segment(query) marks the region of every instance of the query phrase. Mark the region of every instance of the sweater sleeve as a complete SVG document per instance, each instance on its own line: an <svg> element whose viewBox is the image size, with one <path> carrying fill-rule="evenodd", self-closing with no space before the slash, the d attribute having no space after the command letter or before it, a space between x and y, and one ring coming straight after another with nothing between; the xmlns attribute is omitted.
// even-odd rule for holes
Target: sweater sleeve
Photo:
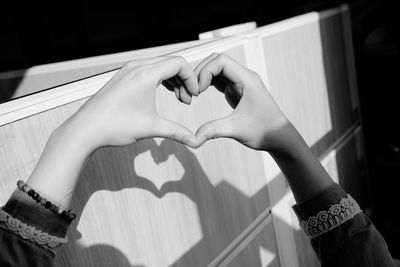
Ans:
<svg viewBox="0 0 400 267"><path fill-rule="evenodd" d="M299 219L301 227L304 231L311 239L312 246L320 261L322 266L396 266L390 254L386 242L365 213L363 213L356 201L349 195L338 185L334 184L316 196L308 200L293 206L295 212Z"/></svg>
<svg viewBox="0 0 400 267"><path fill-rule="evenodd" d="M18 189L16 189L4 207L0 208L0 266L53 266L54 258L58 249L62 244L67 242L66 234L68 229L68 223L60 217L37 203L27 195Z"/></svg>

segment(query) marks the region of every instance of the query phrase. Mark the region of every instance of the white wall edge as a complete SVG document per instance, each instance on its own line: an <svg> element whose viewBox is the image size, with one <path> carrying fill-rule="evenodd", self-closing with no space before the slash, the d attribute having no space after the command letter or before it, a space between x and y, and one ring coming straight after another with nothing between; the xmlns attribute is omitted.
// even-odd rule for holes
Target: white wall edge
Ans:
<svg viewBox="0 0 400 267"><path fill-rule="evenodd" d="M0 105L0 126L13 122L56 107L86 98L91 96L101 89L117 72L118 70L112 71L74 82L47 90L5 102ZM181 56L185 58L189 61L194 61L205 57L209 55L210 51L217 52L222 52L226 50L237 46L244 45L244 40L240 37L230 37L232 38L220 39L213 42L169 54L173 56Z"/></svg>

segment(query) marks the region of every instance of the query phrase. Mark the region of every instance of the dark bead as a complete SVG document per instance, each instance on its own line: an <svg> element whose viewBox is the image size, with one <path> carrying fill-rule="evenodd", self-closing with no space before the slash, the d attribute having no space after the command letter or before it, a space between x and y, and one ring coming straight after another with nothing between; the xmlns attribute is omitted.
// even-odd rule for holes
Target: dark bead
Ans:
<svg viewBox="0 0 400 267"><path fill-rule="evenodd" d="M48 200L45 204L45 207L49 209L51 207L52 203L49 201Z"/></svg>
<svg viewBox="0 0 400 267"><path fill-rule="evenodd" d="M41 201L41 197L39 196L36 200L37 203L40 203Z"/></svg>
<svg viewBox="0 0 400 267"><path fill-rule="evenodd" d="M32 198L36 200L39 196L39 194L35 192L32 197Z"/></svg>
<svg viewBox="0 0 400 267"><path fill-rule="evenodd" d="M59 209L59 207L57 205L53 204L52 203L51 209L53 212L58 213Z"/></svg>
<svg viewBox="0 0 400 267"><path fill-rule="evenodd" d="M31 188L28 192L28 195L32 197L35 193L36 192L32 189Z"/></svg>

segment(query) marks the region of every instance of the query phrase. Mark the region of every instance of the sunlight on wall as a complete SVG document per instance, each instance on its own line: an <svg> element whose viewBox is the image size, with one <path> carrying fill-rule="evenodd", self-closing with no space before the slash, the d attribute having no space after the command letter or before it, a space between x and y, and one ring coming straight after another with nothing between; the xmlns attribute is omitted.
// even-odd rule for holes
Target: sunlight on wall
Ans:
<svg viewBox="0 0 400 267"><path fill-rule="evenodd" d="M336 158L337 154L336 150L332 150L321 162L324 167L335 183L339 183L339 178L337 162Z"/></svg>
<svg viewBox="0 0 400 267"><path fill-rule="evenodd" d="M279 200L273 207L273 213L285 222L295 230L299 230L300 229L297 218L291 208L295 203L294 197L291 191L289 191L281 198ZM321 162L324 167L335 182L338 183L338 177L339 179L338 170L336 157L337 155L336 150L332 150Z"/></svg>
<svg viewBox="0 0 400 267"><path fill-rule="evenodd" d="M317 23L307 23L280 34L267 35L262 37L263 49L268 79L268 84L271 93L278 105L301 134L308 144L312 145L319 141L325 134L332 130L332 124L328 93L328 86L324 69L324 62L319 24ZM297 45L292 45L294 41Z"/></svg>
<svg viewBox="0 0 400 267"><path fill-rule="evenodd" d="M259 251L262 267L268 266L272 263L275 258L275 253L274 253L267 249L261 246L260 245Z"/></svg>
<svg viewBox="0 0 400 267"><path fill-rule="evenodd" d="M299 224L297 219L293 218L292 214L291 207L294 203L294 199L293 195L291 191L289 191L273 206L272 210L274 215L276 216L284 222L289 226L295 230L299 230L300 228Z"/></svg>
<svg viewBox="0 0 400 267"><path fill-rule="evenodd" d="M136 174L149 180L160 190L163 184L169 181L176 181L180 180L183 176L185 171L182 165L179 161L174 154L169 155L168 159L163 162L156 162L155 163L150 151L149 150L140 154L135 158L134 163L134 167ZM147 166L152 162L154 162L151 167ZM146 168L140 167L142 166L146 166Z"/></svg>
<svg viewBox="0 0 400 267"><path fill-rule="evenodd" d="M203 238L197 207L189 198L179 193L170 193L159 199L150 192L139 189L125 189L119 192L97 191L92 195L82 213L77 229L83 236L77 241L79 245L85 248L96 245L107 245L119 250L132 265L159 266L171 265ZM146 224L142 221L134 218L145 218ZM98 209L99 203L103 204L103 209ZM114 207L118 205L118 210ZM131 199L139 200L137 202ZM106 225L113 227L104 227Z"/></svg>

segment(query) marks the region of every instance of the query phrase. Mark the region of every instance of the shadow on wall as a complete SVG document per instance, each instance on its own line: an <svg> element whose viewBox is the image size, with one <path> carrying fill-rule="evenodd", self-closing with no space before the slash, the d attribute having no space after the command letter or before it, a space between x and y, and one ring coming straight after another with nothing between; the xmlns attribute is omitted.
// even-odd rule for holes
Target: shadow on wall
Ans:
<svg viewBox="0 0 400 267"><path fill-rule="evenodd" d="M24 78L25 73L25 69L24 71L19 71L4 73L0 73L0 103L8 101L14 98L13 96L14 96Z"/></svg>
<svg viewBox="0 0 400 267"><path fill-rule="evenodd" d="M265 203L265 209L269 208L269 195L267 186L273 187L273 183L280 183L284 175L279 175L257 192L253 197L249 198L226 182L213 186L204 172L195 155L183 145L166 139L159 145L152 139L147 139L123 148L102 148L95 153L84 169L83 176L79 181L76 192L73 198L74 202L72 206L81 214L92 195L99 190L118 191L128 188L138 188L152 193L156 198L161 198L172 192L176 192L184 195L191 199L196 205L202 233L202 239L186 251L174 262L167 266L206 266L209 262L209 257L214 258L218 255L209 254L216 250L211 249L215 244L215 231L219 231L218 236L231 236L225 226L232 223L237 217L232 218L232 214L241 216L233 210L243 211L245 207L254 203ZM80 217L70 226L69 235L70 241L56 258L57 266L130 266L129 257L117 248L106 244L98 244L85 247L76 242L82 237L77 228ZM154 162L160 163L168 160L169 156L174 155L182 165L185 171L183 177L177 181L170 181L163 184L160 190L148 178L137 175L134 169L132 171L132 164L137 156L148 151L151 152ZM275 240L266 240L258 237L249 245L252 250L244 250L242 256L253 259L252 266L261 266L262 258L258 252L263 249L276 253ZM299 262L318 263L306 236L298 228L294 229L292 225L277 218L278 223L295 232L296 245L302 247L302 253L308 253ZM274 266L279 265L279 255L274 255L268 266ZM222 206L224 196L232 200L233 207ZM207 202L202 198L211 198L213 206L206 206L202 204ZM109 170L105 175L100 175L99 172ZM124 157L118 157L117 153L123 152ZM101 167L96 159L102 158ZM252 218L248 218L247 226L251 223ZM277 203L271 203L272 207Z"/></svg>
<svg viewBox="0 0 400 267"><path fill-rule="evenodd" d="M343 135L351 128L356 125L361 126L361 112L358 100L358 90L355 69L352 56L349 51L353 45L350 38L351 36L350 20L345 13L341 13L341 20L334 16L319 20L319 27L322 51L324 71L326 82L332 126L332 130L321 140L326 139L327 143L331 144ZM338 164L339 177L347 177L347 179L340 179L340 185L350 194L356 198L361 207L371 209L373 204L371 197L371 190L367 170L364 146L363 132L360 132L357 142L350 145L342 149ZM314 150L319 157L323 149L318 151ZM318 145L314 145L313 148L318 147ZM351 164L358 164L352 167Z"/></svg>
<svg viewBox="0 0 400 267"><path fill-rule="evenodd" d="M78 184L74 199L73 207L81 214L90 197L97 191L101 190L118 191L128 188L139 188L151 192L154 196L161 198L170 193L175 192L185 195L193 201L196 205L201 227L202 239L182 255L170 266L187 266L191 263L195 266L206 266L209 262L209 255L214 251L213 246L217 246L215 238L215 231L219 231L218 235L228 237L232 235L225 226L233 223L232 214L241 215L233 210L243 211L250 204L257 202L265 203L265 210L268 206L268 190L266 186L259 191L254 197L250 199L230 185L224 182L215 187L210 182L194 154L183 145L166 139L159 145L152 139L147 139L123 148L103 148L96 152L95 158L101 157L102 170L111 170L105 175L98 175L99 171L94 160L89 161ZM92 262L92 266L111 266L116 263L120 266L130 266L128 261L118 249L105 245L91 246L87 248L81 247L74 242L81 237L77 230L79 218L71 225L69 237L74 239L58 254L57 261L59 266L87 266L88 262ZM148 178L139 176L132 168L132 164L137 156L149 150L155 162L160 163L166 161L170 155L174 155L183 167L185 171L183 177L177 181L170 181L163 184L160 190ZM234 203L240 206L228 207L222 205L224 197L232 198ZM119 150L125 150L127 157L119 157L119 163L114 157ZM274 243L264 245L269 250L275 252ZM213 206L206 206L202 204L210 202L204 198L212 199ZM252 218L247 218L250 225ZM73 255L80 255L72 259ZM275 262L279 261L276 256ZM132 174L127 177L127 173ZM96 182L91 181L96 178ZM212 254L213 258L217 256Z"/></svg>
<svg viewBox="0 0 400 267"><path fill-rule="evenodd" d="M119 69L120 69L125 62L118 62L116 63L110 63L102 65L85 67L66 68L61 70L50 71L51 67L47 67L45 72L42 71L41 66L35 67L29 69L6 72L7 73L0 73L0 103L48 90L84 79Z"/></svg>

